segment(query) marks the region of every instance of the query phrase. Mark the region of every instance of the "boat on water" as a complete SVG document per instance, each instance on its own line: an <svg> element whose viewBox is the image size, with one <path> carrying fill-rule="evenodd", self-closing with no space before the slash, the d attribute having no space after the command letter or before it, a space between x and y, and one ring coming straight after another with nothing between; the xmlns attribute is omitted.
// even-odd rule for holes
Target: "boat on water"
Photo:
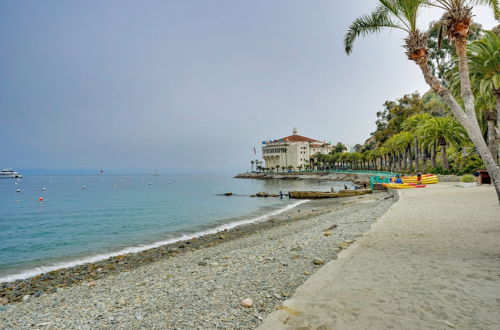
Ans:
<svg viewBox="0 0 500 330"><path fill-rule="evenodd" d="M22 178L22 175L19 173L11 169L4 169L0 171L0 179L5 178Z"/></svg>

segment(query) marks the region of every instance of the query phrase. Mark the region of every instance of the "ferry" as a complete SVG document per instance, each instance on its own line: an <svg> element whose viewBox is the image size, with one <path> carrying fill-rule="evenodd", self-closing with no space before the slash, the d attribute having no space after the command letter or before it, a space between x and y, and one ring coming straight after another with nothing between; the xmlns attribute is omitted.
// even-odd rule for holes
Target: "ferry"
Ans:
<svg viewBox="0 0 500 330"><path fill-rule="evenodd" d="M19 179L17 178L22 178L22 176L21 174L17 172L12 170L13 169L4 169L0 171L0 179L7 178L14 178Z"/></svg>

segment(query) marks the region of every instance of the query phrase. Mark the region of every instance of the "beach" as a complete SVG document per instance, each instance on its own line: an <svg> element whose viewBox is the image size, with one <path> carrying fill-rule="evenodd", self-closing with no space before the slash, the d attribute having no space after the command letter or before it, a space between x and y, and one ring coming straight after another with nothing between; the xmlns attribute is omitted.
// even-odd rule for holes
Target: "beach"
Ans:
<svg viewBox="0 0 500 330"><path fill-rule="evenodd" d="M330 200L310 201L266 221L244 225L225 231L133 254L115 257L95 264L89 264L59 271L50 280L42 275L31 281L19 281L15 288L3 286L2 293L5 305L1 307L0 315L1 327L8 329L32 327L41 328L174 328L182 329L213 328L247 329L256 327L288 297L326 262L336 259L338 253L349 246L373 224L397 199L390 193L378 193L370 195ZM241 307L241 301L247 298L252 300L252 308ZM6 291L11 291L24 290L22 295L6 295Z"/></svg>
<svg viewBox="0 0 500 330"><path fill-rule="evenodd" d="M306 281L280 309L272 313L259 329L484 329L492 330L500 328L500 242L498 238L500 231L500 211L494 188L488 185L465 188L457 183L430 185L424 189L403 189L398 191L399 199L372 227L369 232L359 239L348 249L339 254L338 259L329 263Z"/></svg>

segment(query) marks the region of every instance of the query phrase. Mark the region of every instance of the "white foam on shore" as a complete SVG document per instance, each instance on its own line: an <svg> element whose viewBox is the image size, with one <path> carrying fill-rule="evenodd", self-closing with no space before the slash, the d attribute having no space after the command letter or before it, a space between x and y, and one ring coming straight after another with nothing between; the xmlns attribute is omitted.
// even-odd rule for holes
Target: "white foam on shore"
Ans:
<svg viewBox="0 0 500 330"><path fill-rule="evenodd" d="M48 266L37 267L29 270L14 274L0 277L0 283L5 282L12 282L18 280L27 279L34 276L60 269L73 267L79 265L101 261L111 257L127 254L140 252L184 240L187 240L209 234L213 234L227 229L231 229L241 225L253 223L261 221L273 216L278 215L304 203L310 200L301 200L277 210L271 212L257 217L224 224L213 228L191 234L185 234L180 237L156 242L151 244L131 247L115 252L105 254L101 254L71 261L58 263Z"/></svg>

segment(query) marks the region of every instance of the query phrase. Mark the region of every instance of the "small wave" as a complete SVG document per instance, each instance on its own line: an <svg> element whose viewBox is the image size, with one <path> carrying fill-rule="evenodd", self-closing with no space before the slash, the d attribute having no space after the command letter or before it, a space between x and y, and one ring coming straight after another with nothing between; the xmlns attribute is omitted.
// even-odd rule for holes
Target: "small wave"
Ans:
<svg viewBox="0 0 500 330"><path fill-rule="evenodd" d="M253 223L261 221L273 216L276 216L308 201L309 200L301 200L277 210L252 218L228 223L216 227L201 231L196 232L192 234L185 234L179 237L139 246L126 248L119 251L82 258L73 261L57 263L52 265L38 267L18 273L1 277L0 278L0 283L5 282L14 282L12 281L27 279L40 274L49 272L60 269L73 267L79 265L101 261L115 256L133 253L136 253L184 240L187 240L209 234L213 234L226 229L231 229L241 225Z"/></svg>

